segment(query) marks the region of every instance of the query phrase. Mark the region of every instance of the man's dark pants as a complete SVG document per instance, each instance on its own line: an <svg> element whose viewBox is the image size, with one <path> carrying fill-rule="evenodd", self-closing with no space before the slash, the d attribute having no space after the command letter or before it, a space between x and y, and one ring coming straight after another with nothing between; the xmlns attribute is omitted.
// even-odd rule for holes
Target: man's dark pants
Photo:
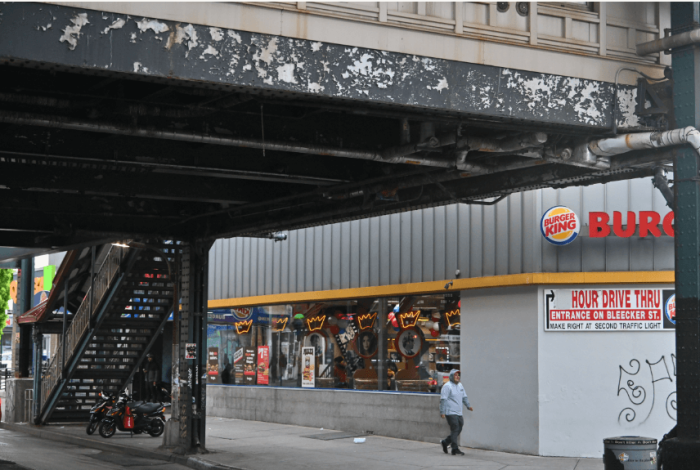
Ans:
<svg viewBox="0 0 700 470"><path fill-rule="evenodd" d="M454 450L458 449L459 436L462 430L464 422L463 416L455 415L446 415L447 422L450 427L451 433L445 440L445 445L450 445L451 443L451 448Z"/></svg>
<svg viewBox="0 0 700 470"><path fill-rule="evenodd" d="M154 381L146 381L146 394L144 398L149 402L153 402L157 401L157 394L156 387L153 382Z"/></svg>

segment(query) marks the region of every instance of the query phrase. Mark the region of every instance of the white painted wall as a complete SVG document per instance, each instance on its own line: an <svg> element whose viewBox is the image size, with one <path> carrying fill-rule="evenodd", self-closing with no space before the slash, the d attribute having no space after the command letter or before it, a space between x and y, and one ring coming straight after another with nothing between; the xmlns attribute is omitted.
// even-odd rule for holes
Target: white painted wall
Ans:
<svg viewBox="0 0 700 470"><path fill-rule="evenodd" d="M475 412L465 411L465 426L462 436L462 444L469 447L533 454L539 453L538 369L537 357L538 353L538 287L529 287L486 289L462 292L461 323L462 381Z"/></svg>
<svg viewBox="0 0 700 470"><path fill-rule="evenodd" d="M676 424L667 412L667 398L676 390L674 331L623 332L544 332L544 295L547 286L529 287L486 289L462 292L462 360L463 382L475 412L465 411L465 428L462 434L462 444L469 447L552 456L581 457L602 457L603 438L623 435L642 435L659 439ZM645 389L633 403L628 396L632 386ZM646 288L673 288L667 285L645 285ZM587 284L586 289L603 288ZM617 284L615 288L635 288ZM571 290L577 286L564 286ZM652 368L655 380L652 384Z"/></svg>
<svg viewBox="0 0 700 470"><path fill-rule="evenodd" d="M549 456L602 457L603 438L624 435L641 435L659 439L675 425L675 421L667 414L667 398L675 389L675 331L637 332L544 332L544 287L540 287L538 296L539 368L539 454ZM633 381L632 387L641 386L644 390L634 405L628 397L628 379ZM622 374L619 394L620 366L630 373L639 371L636 375ZM626 408L632 410L628 415L632 422L627 422L623 412ZM673 288L671 286L649 286L645 287ZM656 381L652 383L652 367ZM599 287L585 286L586 290ZM650 365L662 359L658 365ZM572 289L576 286L565 286Z"/></svg>

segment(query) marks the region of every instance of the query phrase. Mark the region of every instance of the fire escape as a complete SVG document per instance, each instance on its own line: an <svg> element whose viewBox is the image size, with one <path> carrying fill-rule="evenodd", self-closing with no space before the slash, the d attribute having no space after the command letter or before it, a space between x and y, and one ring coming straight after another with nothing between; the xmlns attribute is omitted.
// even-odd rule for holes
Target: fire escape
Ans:
<svg viewBox="0 0 700 470"><path fill-rule="evenodd" d="M104 245L93 251L94 275L82 276L77 275L81 270L80 255L76 252L69 252L59 269L54 286L55 295L43 304L25 313L19 321L23 323L42 323L64 321L66 325L55 354L41 377L37 423L86 420L102 389L109 393L123 391L132 380L140 365L162 330L172 311L174 294L172 276L175 272L175 245L165 243L145 245L133 242L132 247ZM61 299L67 307L68 314L50 312L54 304L59 308ZM78 308L72 313L69 302L80 295Z"/></svg>

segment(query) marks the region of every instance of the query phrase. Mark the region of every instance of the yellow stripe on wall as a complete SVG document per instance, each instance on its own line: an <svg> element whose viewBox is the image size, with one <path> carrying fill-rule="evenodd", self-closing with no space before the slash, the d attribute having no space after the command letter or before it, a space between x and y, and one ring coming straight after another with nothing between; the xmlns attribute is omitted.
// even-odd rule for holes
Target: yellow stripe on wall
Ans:
<svg viewBox="0 0 700 470"><path fill-rule="evenodd" d="M601 284L670 284L674 283L674 271L640 271L636 272L588 272L566 273L531 273L448 280L370 287L267 295L214 300L209 300L208 308L233 308L266 305L329 301L375 297L387 297L452 292L471 289L536 285ZM451 281L454 284L445 290L445 284Z"/></svg>

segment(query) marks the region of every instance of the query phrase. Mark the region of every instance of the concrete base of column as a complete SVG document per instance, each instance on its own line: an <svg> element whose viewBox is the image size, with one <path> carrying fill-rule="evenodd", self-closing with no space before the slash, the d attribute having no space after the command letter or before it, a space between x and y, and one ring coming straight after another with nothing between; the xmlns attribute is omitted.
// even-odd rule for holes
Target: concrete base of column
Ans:
<svg viewBox="0 0 700 470"><path fill-rule="evenodd" d="M25 391L33 389L33 379L29 378L21 378L19 379L8 379L6 385L5 411L3 414L3 421L9 423L18 423L31 421L32 417L32 408L26 409L31 404L26 402Z"/></svg>
<svg viewBox="0 0 700 470"><path fill-rule="evenodd" d="M165 423L165 427L163 435L163 447L179 447L179 420L170 419Z"/></svg>
<svg viewBox="0 0 700 470"><path fill-rule="evenodd" d="M662 461L664 470L686 470L697 469L700 464L700 440L673 438L665 442L659 456Z"/></svg>

